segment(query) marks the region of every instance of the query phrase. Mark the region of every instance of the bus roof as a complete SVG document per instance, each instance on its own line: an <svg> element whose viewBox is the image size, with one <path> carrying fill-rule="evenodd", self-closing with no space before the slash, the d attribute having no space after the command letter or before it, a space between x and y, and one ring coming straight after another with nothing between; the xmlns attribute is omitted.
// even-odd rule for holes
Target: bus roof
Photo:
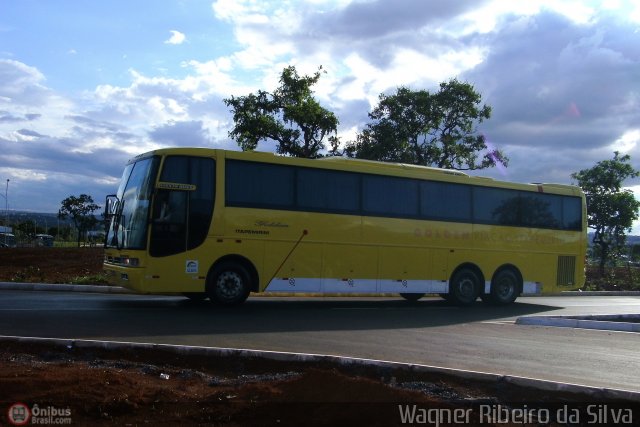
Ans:
<svg viewBox="0 0 640 427"><path fill-rule="evenodd" d="M462 176L468 177L469 175L460 171L417 165L402 163L385 162L365 159L359 159L337 156L318 158L317 160L331 162L339 162L347 164L351 163L352 164L360 163L381 168L392 168L413 169L432 172L433 173L441 173L449 175Z"/></svg>
<svg viewBox="0 0 640 427"><path fill-rule="evenodd" d="M280 155L272 152L244 151L189 147L176 147L174 148L162 148L141 154L129 160L128 164L155 155L166 155L170 154L183 155L191 155L215 157L223 156L232 159L284 164L300 166L326 168L363 173L367 173L432 180L436 180L485 186L516 189L527 191L582 196L583 192L578 186L552 183L521 183L498 180L489 177L473 176L461 171L401 163L385 162L336 156L313 159L299 158Z"/></svg>

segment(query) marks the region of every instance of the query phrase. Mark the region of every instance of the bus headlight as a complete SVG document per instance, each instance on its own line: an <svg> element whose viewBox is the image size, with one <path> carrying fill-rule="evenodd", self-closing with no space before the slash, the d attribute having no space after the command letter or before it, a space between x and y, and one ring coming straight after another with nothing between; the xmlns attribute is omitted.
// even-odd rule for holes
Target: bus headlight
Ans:
<svg viewBox="0 0 640 427"><path fill-rule="evenodd" d="M122 258L122 264L126 266L133 267L138 267L139 265L139 259L137 258L131 258L126 257Z"/></svg>

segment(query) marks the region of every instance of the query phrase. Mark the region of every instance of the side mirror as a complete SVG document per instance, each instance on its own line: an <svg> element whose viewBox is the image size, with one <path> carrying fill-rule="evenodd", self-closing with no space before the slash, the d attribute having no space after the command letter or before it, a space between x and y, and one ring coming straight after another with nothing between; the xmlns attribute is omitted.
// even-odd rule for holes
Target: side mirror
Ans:
<svg viewBox="0 0 640 427"><path fill-rule="evenodd" d="M119 208L120 202L116 195L106 195L105 209L104 216L107 221L117 214Z"/></svg>

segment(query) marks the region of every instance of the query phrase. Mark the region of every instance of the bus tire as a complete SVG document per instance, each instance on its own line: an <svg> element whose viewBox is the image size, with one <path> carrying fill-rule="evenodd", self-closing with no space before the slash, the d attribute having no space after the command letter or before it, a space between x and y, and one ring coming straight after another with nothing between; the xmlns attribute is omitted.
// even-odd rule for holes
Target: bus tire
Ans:
<svg viewBox="0 0 640 427"><path fill-rule="evenodd" d="M250 276L243 266L234 262L223 262L214 268L210 274L207 283L207 293L211 301L216 304L224 306L234 306L243 303L248 297L251 289L250 280Z"/></svg>
<svg viewBox="0 0 640 427"><path fill-rule="evenodd" d="M193 301L202 301L209 297L208 296L206 292L186 292L182 295Z"/></svg>
<svg viewBox="0 0 640 427"><path fill-rule="evenodd" d="M513 303L520 294L520 279L517 273L512 268L508 268L499 271L493 278L491 285L491 291L489 295L489 302L494 305L507 305Z"/></svg>
<svg viewBox="0 0 640 427"><path fill-rule="evenodd" d="M423 293L400 293L400 296L406 300L411 302L415 302L422 298L425 294Z"/></svg>
<svg viewBox="0 0 640 427"><path fill-rule="evenodd" d="M461 268L452 277L449 284L449 301L457 305L469 305L475 302L480 293L480 280L478 274L473 270L469 268Z"/></svg>

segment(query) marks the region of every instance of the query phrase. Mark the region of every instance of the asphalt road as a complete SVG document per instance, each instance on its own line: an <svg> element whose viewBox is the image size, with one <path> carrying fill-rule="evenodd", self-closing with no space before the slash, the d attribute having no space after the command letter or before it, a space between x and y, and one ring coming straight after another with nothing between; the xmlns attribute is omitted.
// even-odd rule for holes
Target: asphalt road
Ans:
<svg viewBox="0 0 640 427"><path fill-rule="evenodd" d="M640 391L640 334L636 333L515 325L516 317L530 315L640 314L640 297L548 297L520 298L517 303L507 307L490 307L481 303L467 308L453 307L436 298L427 298L412 304L398 298L281 298L261 297L251 298L242 306L233 309L214 307L207 302L195 303L182 298L170 297L52 292L0 291L0 335L93 339L192 345L327 354L414 363L535 378L586 385Z"/></svg>

